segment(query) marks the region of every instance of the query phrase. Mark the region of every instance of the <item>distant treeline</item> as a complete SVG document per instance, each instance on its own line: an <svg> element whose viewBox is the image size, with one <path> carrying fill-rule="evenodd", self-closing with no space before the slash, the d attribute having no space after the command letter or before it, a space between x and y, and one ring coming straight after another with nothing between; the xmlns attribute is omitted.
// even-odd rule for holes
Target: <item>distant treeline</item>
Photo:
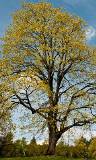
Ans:
<svg viewBox="0 0 96 160"><path fill-rule="evenodd" d="M0 137L0 157L29 157L34 156L45 155L48 147L47 143L43 143L42 145L37 144L36 139L34 138L31 140L29 144L27 143L25 138L22 138L22 140L16 140L14 143L13 138L13 137L12 133L8 133L6 136ZM82 137L75 141L75 145L74 146L70 146L63 143L65 142L59 142L56 148L56 155L61 156L73 158L88 158L93 159L91 158L96 158L96 137L90 139L90 141L88 141L83 137Z"/></svg>

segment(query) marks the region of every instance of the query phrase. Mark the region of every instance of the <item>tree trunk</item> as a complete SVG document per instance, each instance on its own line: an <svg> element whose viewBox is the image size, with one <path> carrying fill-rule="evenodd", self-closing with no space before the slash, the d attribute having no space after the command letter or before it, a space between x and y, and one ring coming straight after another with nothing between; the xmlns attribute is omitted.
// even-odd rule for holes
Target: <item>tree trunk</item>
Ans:
<svg viewBox="0 0 96 160"><path fill-rule="evenodd" d="M49 134L49 142L47 152L46 154L49 155L55 155L56 144L59 138L60 138L60 134L58 134L57 129L58 131L57 127L57 123L55 119L57 118L53 116L53 111L50 111L48 115L49 120L48 124Z"/></svg>
<svg viewBox="0 0 96 160"><path fill-rule="evenodd" d="M47 155L54 155L55 153L56 146L57 140L55 136L56 135L49 135L49 144L47 152Z"/></svg>

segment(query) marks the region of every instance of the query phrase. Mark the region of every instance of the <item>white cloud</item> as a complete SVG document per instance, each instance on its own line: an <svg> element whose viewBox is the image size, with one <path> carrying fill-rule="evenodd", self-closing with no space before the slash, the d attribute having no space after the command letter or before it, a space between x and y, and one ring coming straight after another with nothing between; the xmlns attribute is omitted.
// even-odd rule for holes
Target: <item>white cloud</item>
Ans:
<svg viewBox="0 0 96 160"><path fill-rule="evenodd" d="M93 39L96 35L96 29L94 27L90 26L86 29L86 40L88 41L92 40L92 37Z"/></svg>

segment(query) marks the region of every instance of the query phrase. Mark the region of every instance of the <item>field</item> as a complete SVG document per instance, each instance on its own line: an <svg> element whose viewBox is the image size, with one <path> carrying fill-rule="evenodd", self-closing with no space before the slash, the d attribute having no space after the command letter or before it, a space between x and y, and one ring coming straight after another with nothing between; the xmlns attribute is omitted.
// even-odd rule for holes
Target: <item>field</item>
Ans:
<svg viewBox="0 0 96 160"><path fill-rule="evenodd" d="M0 160L84 160L82 159L67 159L63 157L58 156L58 157L53 156L49 157L51 156L45 156L47 157L43 156L41 157L32 157L28 158L30 157L23 158L25 157L20 158L22 157L18 158L0 158Z"/></svg>

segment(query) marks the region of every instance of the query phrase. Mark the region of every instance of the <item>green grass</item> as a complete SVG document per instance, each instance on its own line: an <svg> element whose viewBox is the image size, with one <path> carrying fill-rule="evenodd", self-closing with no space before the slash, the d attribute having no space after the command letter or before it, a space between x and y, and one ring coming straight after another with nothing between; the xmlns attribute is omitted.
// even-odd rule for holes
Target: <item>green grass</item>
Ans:
<svg viewBox="0 0 96 160"><path fill-rule="evenodd" d="M54 157L56 156L39 156L41 157L37 156L39 157L28 157L24 158L26 157L14 158L16 157L12 158L0 158L0 160L83 160L81 159L68 159L60 156Z"/></svg>

